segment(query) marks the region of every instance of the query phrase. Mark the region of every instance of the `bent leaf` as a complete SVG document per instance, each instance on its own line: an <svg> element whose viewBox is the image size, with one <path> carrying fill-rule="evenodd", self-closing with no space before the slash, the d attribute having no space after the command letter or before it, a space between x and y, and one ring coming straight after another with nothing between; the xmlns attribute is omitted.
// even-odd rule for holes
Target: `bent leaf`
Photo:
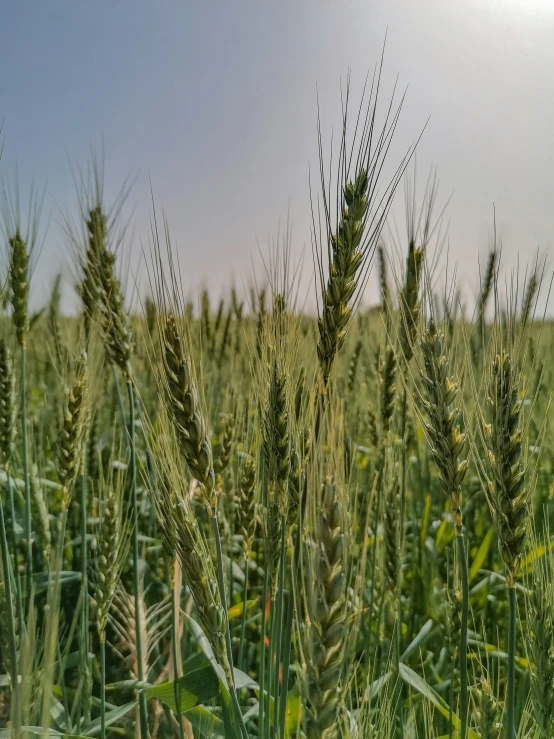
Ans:
<svg viewBox="0 0 554 739"><path fill-rule="evenodd" d="M170 681L147 687L145 693L147 699L157 698L174 711L178 710L185 714L199 704L209 701L219 693L219 680L210 664L181 676L177 681ZM177 706L177 699L180 705Z"/></svg>
<svg viewBox="0 0 554 739"><path fill-rule="evenodd" d="M431 703L435 706L444 717L448 719L450 714L449 708L447 704L423 678L405 664L399 663L399 675L408 685L418 692ZM460 720L455 713L452 713L452 724L456 729L460 729ZM478 735L468 727L467 739L479 739Z"/></svg>
<svg viewBox="0 0 554 739"><path fill-rule="evenodd" d="M137 706L136 700L115 708L106 713L105 722L106 727L110 726L125 716ZM100 717L98 717L85 727L84 732L86 735L93 736L100 732L101 726Z"/></svg>

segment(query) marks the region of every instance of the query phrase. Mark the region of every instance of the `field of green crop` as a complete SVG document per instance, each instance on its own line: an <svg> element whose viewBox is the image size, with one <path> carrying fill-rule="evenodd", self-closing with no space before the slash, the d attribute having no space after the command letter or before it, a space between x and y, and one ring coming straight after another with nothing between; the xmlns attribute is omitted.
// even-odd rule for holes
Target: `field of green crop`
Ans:
<svg viewBox="0 0 554 739"><path fill-rule="evenodd" d="M445 240L434 175L419 184L405 174L412 149L387 181L382 172L399 111L391 109L382 129L374 125L375 95L345 122L345 137L331 165L322 146L320 195L312 197L312 245L317 316L299 308L299 274L287 230L265 259L265 278L217 303L207 290L190 302L180 283L184 265L170 244L170 226L157 214L147 250L148 292L133 300L120 281L124 259L120 206L105 201L97 166L83 180L79 211L65 225L80 306L79 315L61 315L59 279L44 311L30 312L38 236L35 210L19 216L16 199L6 204L3 311L0 323L0 737L276 738L443 739L553 739L554 723L554 518L551 326L543 317L551 279L538 259L514 273L504 270L500 245L494 242L474 280L481 288L475 299L435 265ZM386 227L393 195L405 183L405 235ZM374 309L360 307L371 269L379 275L380 296Z"/></svg>

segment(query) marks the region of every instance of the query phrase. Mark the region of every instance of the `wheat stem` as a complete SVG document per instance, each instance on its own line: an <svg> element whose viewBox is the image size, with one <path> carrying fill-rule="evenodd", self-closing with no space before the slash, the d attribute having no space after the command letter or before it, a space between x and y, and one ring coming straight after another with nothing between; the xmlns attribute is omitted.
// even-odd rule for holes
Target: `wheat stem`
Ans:
<svg viewBox="0 0 554 739"><path fill-rule="evenodd" d="M91 680L88 654L89 650L89 613L88 590L88 556L87 533L87 504L86 449L84 449L83 454L80 496L81 518L81 551L82 605L82 637L80 641L81 661L81 676L84 680L86 684ZM83 711L86 723L90 722L90 702L87 697L91 695L88 689L84 692L88 699L84 701Z"/></svg>
<svg viewBox="0 0 554 739"><path fill-rule="evenodd" d="M282 662L283 666L281 695L279 705L279 727L285 727L288 693L288 686L292 645L292 632L294 612L294 599L292 591L288 599L284 636L285 638L285 643Z"/></svg>
<svg viewBox="0 0 554 739"><path fill-rule="evenodd" d="M276 637L277 620L276 615L276 606L275 599L273 595L274 588L272 585L269 609L269 641L268 654L269 658L268 673L268 692L267 696L268 702L267 710L265 714L265 724L264 729L265 737L270 737L271 713L271 701L273 697L273 707L275 710L275 688L274 683L275 679L274 664L274 656Z"/></svg>
<svg viewBox="0 0 554 739"><path fill-rule="evenodd" d="M217 513L215 509L211 518L212 524L212 529L216 545L217 575L220 595L224 610L226 623L225 634L225 640L229 672L228 680L230 680L229 689L230 693L236 720L238 724L240 732L244 739L249 739L238 701L234 676L232 648L226 596L223 563L223 555Z"/></svg>
<svg viewBox="0 0 554 739"><path fill-rule="evenodd" d="M277 636L275 668L274 719L276 737L280 735L280 714L279 710L280 692L279 680L282 661L281 655L283 631L284 591L284 576L286 561L286 541L287 537L286 530L286 516L283 516L281 526L281 541L280 564L278 594L278 607L276 615L277 627Z"/></svg>
<svg viewBox="0 0 554 739"><path fill-rule="evenodd" d="M11 359L11 355L5 340L0 340L0 453L6 476L10 514L10 523L8 535L11 541L12 553L14 560L14 573L16 593L16 609L19 634L23 636L24 628L21 582L18 561L18 545L15 532L15 510L13 482L10 473L16 429L14 394L15 383Z"/></svg>
<svg viewBox="0 0 554 739"><path fill-rule="evenodd" d="M508 670L506 700L506 735L507 739L516 739L515 720L515 660L516 638L517 610L517 605L515 583L508 586L509 616L508 647Z"/></svg>
<svg viewBox="0 0 554 739"><path fill-rule="evenodd" d="M139 525L137 491L136 466L135 410L133 382L129 376L127 383L129 406L129 421L128 432L130 448L130 461L129 465L133 520L132 546L133 560L133 579L135 606L136 643L138 678L141 683L144 681L142 631L141 625L140 604L139 543L138 544ZM139 697L140 731L142 739L148 738L148 718L145 692L140 690Z"/></svg>
<svg viewBox="0 0 554 739"><path fill-rule="evenodd" d="M451 657L450 664L450 676L449 697L448 706L449 704L448 727L448 739L453 739L453 724L452 717L453 719L454 697L454 689L455 667L455 661L454 657Z"/></svg>
<svg viewBox="0 0 554 739"><path fill-rule="evenodd" d="M16 591L16 610L19 632L22 636L25 628L24 620L22 598L21 578L18 563L18 551L14 528L15 520L15 508L13 486L13 481L9 469L9 464L6 464L6 472L11 521L10 535L12 546L14 561L14 575Z"/></svg>
<svg viewBox="0 0 554 739"><path fill-rule="evenodd" d="M119 410L121 417L121 422L123 427L125 427L127 423L127 418L125 409L123 401L123 396L121 390L117 369L115 365L112 365L112 372ZM128 444L129 446L130 440L127 434L126 439L127 446Z"/></svg>
<svg viewBox="0 0 554 739"><path fill-rule="evenodd" d="M32 574L33 570L32 561L32 526L31 511L32 507L30 481L27 430L27 389L26 385L27 373L27 354L26 343L21 346L21 408L22 442L24 475L25 497L25 527L24 527L26 543L26 594L28 604L31 598L32 584Z"/></svg>
<svg viewBox="0 0 554 739"><path fill-rule="evenodd" d="M260 691L259 710L258 725L260 728L260 739L268 739L264 731L265 723L265 714L269 709L269 697L266 682L266 648L265 644L266 630L266 607L268 594L270 589L269 574L269 569L266 565L264 575L264 579L262 595L262 616L260 636L260 649L261 653L260 670Z"/></svg>
<svg viewBox="0 0 554 739"><path fill-rule="evenodd" d="M456 538L458 548L462 593L460 644L460 703L461 739L466 739L467 735L468 713L469 709L468 690L467 659L467 635L468 625L469 589L466 550L462 526L456 526Z"/></svg>
<svg viewBox="0 0 554 739"><path fill-rule="evenodd" d="M101 739L106 739L105 712L105 703L106 669L105 646L105 637L100 639L100 660L101 682L100 709L100 733Z"/></svg>
<svg viewBox="0 0 554 739"><path fill-rule="evenodd" d="M386 454L386 444L383 438L377 469L377 473L376 510L373 525L373 538L372 557L370 570L369 587L370 592L368 610L369 614L368 619L368 635L367 652L366 657L369 658L370 654L370 646L372 635L375 583L376 566L377 556L377 527L380 519L383 484L383 476Z"/></svg>
<svg viewBox="0 0 554 739"><path fill-rule="evenodd" d="M18 737L21 724L19 691L19 680L17 654L16 632L16 628L13 616L13 603L10 560L4 514L3 505L0 498L0 539L6 596L6 613L8 622L7 627L9 638L11 682L11 688L13 700L12 712L14 723L14 727L15 737Z"/></svg>
<svg viewBox="0 0 554 739"><path fill-rule="evenodd" d="M177 589L177 583L175 582L171 585L172 593L171 616L171 643L173 666L174 676L173 674L174 684L174 697L176 705L176 709L175 713L179 727L179 731L180 739L185 739L183 719L180 707L180 702L179 673L178 650L179 643L178 640L177 621L176 614L180 608L180 593ZM168 561L166 556L166 577L170 581L169 572Z"/></svg>
<svg viewBox="0 0 554 739"><path fill-rule="evenodd" d="M248 587L248 564L246 559L245 563L244 580L242 596L242 604L241 625L239 649L238 660L238 668L242 670L244 666L244 653L246 637L246 618Z"/></svg>

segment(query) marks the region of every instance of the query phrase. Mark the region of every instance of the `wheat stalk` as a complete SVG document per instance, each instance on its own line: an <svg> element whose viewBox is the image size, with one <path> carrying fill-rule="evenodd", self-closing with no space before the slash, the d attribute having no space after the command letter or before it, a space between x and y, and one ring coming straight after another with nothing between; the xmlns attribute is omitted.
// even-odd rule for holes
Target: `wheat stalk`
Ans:
<svg viewBox="0 0 554 739"><path fill-rule="evenodd" d="M487 454L491 470L491 479L488 486L489 498L499 539L500 552L507 570L507 586L513 590L519 571L527 533L528 513L528 498L525 488L525 472L521 461L523 435L520 420L522 402L519 397L520 376L517 366L507 352L504 350L493 359L491 377L489 388L490 423L483 426L487 448Z"/></svg>
<svg viewBox="0 0 554 739"><path fill-rule="evenodd" d="M438 330L434 320L430 320L420 343L423 361L420 371L423 399L423 407L428 417L425 426L433 458L440 472L439 479L443 489L449 500L454 519L458 549L462 591L459 660L461 679L460 703L461 723L461 738L466 739L469 704L467 682L467 633L468 623L469 589L467 570L467 559L463 531L463 517L461 505L462 495L461 488L468 466L468 457L460 459L466 445L466 435L461 432L458 424L460 409L456 402L460 384L451 374L450 358L442 331Z"/></svg>
<svg viewBox="0 0 554 739"><path fill-rule="evenodd" d="M314 586L312 592L308 594L308 620L306 630L306 658L304 688L307 700L305 721L307 738L312 739L329 739L336 736L337 715L339 704L339 684L344 662L343 656L346 634L346 620L344 542L340 502L335 481L329 478L322 484L312 546L310 580Z"/></svg>
<svg viewBox="0 0 554 739"><path fill-rule="evenodd" d="M83 447L88 419L88 377L86 361L88 360L84 351L76 364L73 382L71 386L67 388L62 420L59 431L58 475L63 490L62 495L62 516L67 512L70 502L72 489L82 461Z"/></svg>
<svg viewBox="0 0 554 739"><path fill-rule="evenodd" d="M158 470L157 483L153 498L159 524L167 551L172 557L176 551L187 576L187 582L191 591L201 624L219 662L223 667L234 706L235 714L242 736L247 735L236 696L229 632L229 626L224 598L225 594L220 575L216 573L206 541L193 514L187 492L183 487L183 479L176 461L177 451L170 448L167 443L157 445L155 458Z"/></svg>
<svg viewBox="0 0 554 739"><path fill-rule="evenodd" d="M546 739L554 734L554 590L552 586L554 579L554 558L549 548L542 557L538 557L533 564L532 577L527 577L526 601L527 623L529 634L529 655L531 659L531 691L534 720L539 732L539 739ZM540 551L540 542L533 529L531 539L531 543L533 551ZM549 530L546 524L544 542L550 542Z"/></svg>
<svg viewBox="0 0 554 739"><path fill-rule="evenodd" d="M166 318L163 336L164 362L165 375L164 379L166 407L172 419L180 450L193 476L200 484L206 506L211 516L215 511L216 504L215 489L215 476L211 446L207 433L206 421L200 409L199 395L193 378L190 358L186 351L174 316L170 315Z"/></svg>
<svg viewBox="0 0 554 739"><path fill-rule="evenodd" d="M522 464L522 445L523 433L520 422L522 402L519 397L520 377L518 368L508 352L504 349L493 358L488 393L490 412L490 424L482 423L482 431L491 473L486 490L499 542L500 553L507 572L506 581L509 605L508 656L508 682L506 698L506 729L508 739L515 739L515 650L517 617L516 582L521 564L526 537L529 514L529 503L525 485L525 470Z"/></svg>

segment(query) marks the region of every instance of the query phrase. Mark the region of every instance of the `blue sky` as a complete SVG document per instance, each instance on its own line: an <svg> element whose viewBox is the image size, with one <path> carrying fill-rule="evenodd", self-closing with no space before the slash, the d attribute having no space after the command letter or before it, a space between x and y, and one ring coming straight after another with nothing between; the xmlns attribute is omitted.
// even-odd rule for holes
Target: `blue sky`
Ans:
<svg viewBox="0 0 554 739"><path fill-rule="evenodd" d="M70 165L86 167L91 147L104 143L107 198L113 197L127 176L135 181L127 203L133 213L134 237L128 246L132 268L138 270L143 245L148 239L151 179L156 202L166 210L174 242L179 251L186 291L207 283L216 296L251 272L251 259L259 266L258 243L263 251L290 207L295 252L306 246L310 265L308 173L317 169L316 84L325 134L340 123L340 82L351 68L355 101L367 72L377 61L386 29L385 97L398 73L401 87L409 87L391 164L431 118L418 151L418 171L423 181L431 164L437 167L443 201L454 191L448 211L450 222L450 261L458 261L460 277L475 287L477 259L487 248L494 202L507 264L554 246L554 158L554 6L546 0L451 1L413 0L265 0L188 1L108 0L21 0L4 4L0 26L0 114L3 124L4 152L0 172L10 182L17 168L23 195L33 181L46 189L42 222L50 224L33 280L36 301L45 300L57 270L63 268L69 286L68 248L58 224L59 210L76 204Z"/></svg>

